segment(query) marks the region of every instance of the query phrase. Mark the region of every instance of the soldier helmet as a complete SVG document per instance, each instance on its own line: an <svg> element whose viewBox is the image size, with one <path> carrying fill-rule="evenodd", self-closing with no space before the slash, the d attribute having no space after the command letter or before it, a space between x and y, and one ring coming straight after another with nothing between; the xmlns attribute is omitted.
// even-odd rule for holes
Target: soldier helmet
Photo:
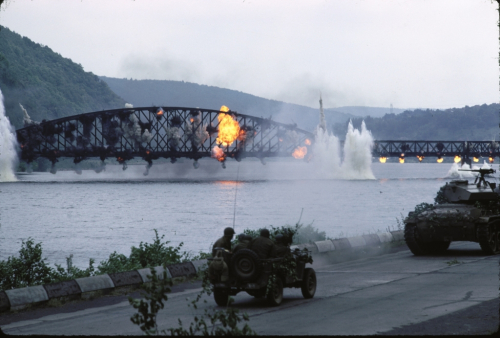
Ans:
<svg viewBox="0 0 500 338"><path fill-rule="evenodd" d="M246 239L247 235L243 233L242 233L238 235L238 241L241 242Z"/></svg>
<svg viewBox="0 0 500 338"><path fill-rule="evenodd" d="M265 229L261 229L260 232L260 236L267 238L269 238L270 235L269 230L264 228Z"/></svg>
<svg viewBox="0 0 500 338"><path fill-rule="evenodd" d="M233 236L235 232L233 228L229 227L228 227L224 229L224 236Z"/></svg>
<svg viewBox="0 0 500 338"><path fill-rule="evenodd" d="M277 234L275 237L276 242L279 243L284 243L285 241L285 237L281 234Z"/></svg>

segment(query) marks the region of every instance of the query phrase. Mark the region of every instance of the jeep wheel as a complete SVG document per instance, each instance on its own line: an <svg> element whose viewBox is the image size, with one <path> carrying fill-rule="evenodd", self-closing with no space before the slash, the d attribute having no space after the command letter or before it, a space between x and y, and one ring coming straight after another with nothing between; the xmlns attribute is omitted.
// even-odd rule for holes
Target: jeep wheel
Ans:
<svg viewBox="0 0 500 338"><path fill-rule="evenodd" d="M316 290L317 281L316 279L316 275L314 269L310 268L306 268L304 271L303 278L301 285L301 290L303 297L307 299L309 298L313 298Z"/></svg>
<svg viewBox="0 0 500 338"><path fill-rule="evenodd" d="M422 241L419 236L417 230L416 224L408 223L406 225L405 223L404 238L406 243L412 253L417 256L421 255L425 255L430 253L433 251L430 244Z"/></svg>
<svg viewBox="0 0 500 338"><path fill-rule="evenodd" d="M278 277L277 276L273 286L271 290L269 290L267 297L268 303L272 306L276 306L280 305L283 299L283 284L281 278Z"/></svg>
<svg viewBox="0 0 500 338"><path fill-rule="evenodd" d="M239 280L243 282L253 282L260 274L260 270L259 259L256 253L248 249L240 249L232 256L230 265L233 273L237 278Z"/></svg>
<svg viewBox="0 0 500 338"><path fill-rule="evenodd" d="M489 255L500 254L500 221L494 221L487 224L479 224L477 231L477 236L480 246L484 253Z"/></svg>
<svg viewBox="0 0 500 338"><path fill-rule="evenodd" d="M214 288L214 299L218 306L226 306L228 305L229 295L227 291L225 290L216 288L215 290Z"/></svg>

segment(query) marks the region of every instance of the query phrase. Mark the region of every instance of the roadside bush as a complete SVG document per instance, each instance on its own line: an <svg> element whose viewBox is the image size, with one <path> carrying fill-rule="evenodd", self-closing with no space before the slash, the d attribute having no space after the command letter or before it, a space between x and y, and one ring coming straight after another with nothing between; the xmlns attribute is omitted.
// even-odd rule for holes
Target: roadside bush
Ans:
<svg viewBox="0 0 500 338"><path fill-rule="evenodd" d="M176 247L168 245L170 241L164 241L164 235L160 237L155 229L155 237L152 243L141 242L138 247L132 246L130 256L119 254L115 251L111 254L107 260L101 261L97 268L94 267L94 259L89 259L89 267L83 270L73 265L73 254L66 258L67 268L55 263L55 268L51 267L46 263L46 259L42 257L42 243L35 244L32 238L22 242L22 246L19 252L19 257L10 257L5 261L0 261L0 291L37 285L48 284L67 280L104 274L172 264L210 257L210 254L201 252L197 255L181 252L183 242Z"/></svg>
<svg viewBox="0 0 500 338"><path fill-rule="evenodd" d="M118 254L116 251L111 254L107 260L101 261L99 266L97 268L98 274L111 273L158 266L179 263L192 259L191 254L181 251L183 245L182 241L177 247L169 246L170 241L163 241L165 235L159 236L158 231L154 228L155 236L152 244L146 243L141 241L138 248L132 246L129 258L122 254Z"/></svg>
<svg viewBox="0 0 500 338"><path fill-rule="evenodd" d="M44 284L52 282L53 269L46 264L46 259L42 259L42 248L41 243L35 244L33 238L28 238L28 240L22 242L22 246L19 252L19 257L10 257L5 261L0 261L0 290L6 290L23 287Z"/></svg>
<svg viewBox="0 0 500 338"><path fill-rule="evenodd" d="M79 278L94 276L96 274L93 265L95 261L91 257L89 260L89 266L86 270L82 270L77 267L73 266L72 260L73 256L72 254L68 257L66 257L67 267L65 270L60 264L55 264L56 268L52 273L53 278L53 282L57 282Z"/></svg>

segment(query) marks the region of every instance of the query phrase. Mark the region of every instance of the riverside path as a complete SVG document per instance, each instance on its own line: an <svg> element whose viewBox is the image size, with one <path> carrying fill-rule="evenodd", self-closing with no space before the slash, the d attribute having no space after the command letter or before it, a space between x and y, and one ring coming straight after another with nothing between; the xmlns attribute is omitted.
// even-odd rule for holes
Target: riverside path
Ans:
<svg viewBox="0 0 500 338"><path fill-rule="evenodd" d="M438 320L498 299L499 281L499 256L484 256L477 243L463 242L454 242L446 253L438 256L415 257L408 250L331 265L316 262L313 266L317 272L318 286L315 298L306 300L302 297L299 289L285 289L283 303L278 307L267 307L265 302L243 293L237 294L233 306L250 316L249 326L258 333L266 335L369 335L387 332L395 328ZM19 320L0 326L5 334L79 335L137 335L142 333L138 327L131 323L130 318L135 312L126 300L116 304L84 309L68 313L62 305L59 312L28 320L20 315ZM170 294L165 308L159 312L158 321L160 329L178 326L178 318L186 325L193 320L194 315L201 315L206 308L218 308L212 298L206 297L207 303L200 302L197 310L188 307L186 297L193 299L201 289L196 288ZM467 328L458 324L456 333L468 334ZM497 329L498 317L496 322L491 329ZM497 309L492 315L499 317Z"/></svg>

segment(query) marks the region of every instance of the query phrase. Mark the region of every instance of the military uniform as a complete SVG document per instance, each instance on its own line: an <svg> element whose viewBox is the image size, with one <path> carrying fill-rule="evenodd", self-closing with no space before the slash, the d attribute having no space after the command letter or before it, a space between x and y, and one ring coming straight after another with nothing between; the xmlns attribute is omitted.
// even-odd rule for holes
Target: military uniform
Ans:
<svg viewBox="0 0 500 338"><path fill-rule="evenodd" d="M212 256L215 257L216 253L215 248L217 247L221 247L229 251L231 251L231 239L225 235L217 240L213 246L212 252Z"/></svg>
<svg viewBox="0 0 500 338"><path fill-rule="evenodd" d="M248 248L252 250L257 254L260 259L275 258L276 256L276 247L274 243L268 238L261 236L253 240L250 244Z"/></svg>
<svg viewBox="0 0 500 338"><path fill-rule="evenodd" d="M291 252L288 246L282 243L277 243L276 246L276 253L277 257L284 257Z"/></svg>

